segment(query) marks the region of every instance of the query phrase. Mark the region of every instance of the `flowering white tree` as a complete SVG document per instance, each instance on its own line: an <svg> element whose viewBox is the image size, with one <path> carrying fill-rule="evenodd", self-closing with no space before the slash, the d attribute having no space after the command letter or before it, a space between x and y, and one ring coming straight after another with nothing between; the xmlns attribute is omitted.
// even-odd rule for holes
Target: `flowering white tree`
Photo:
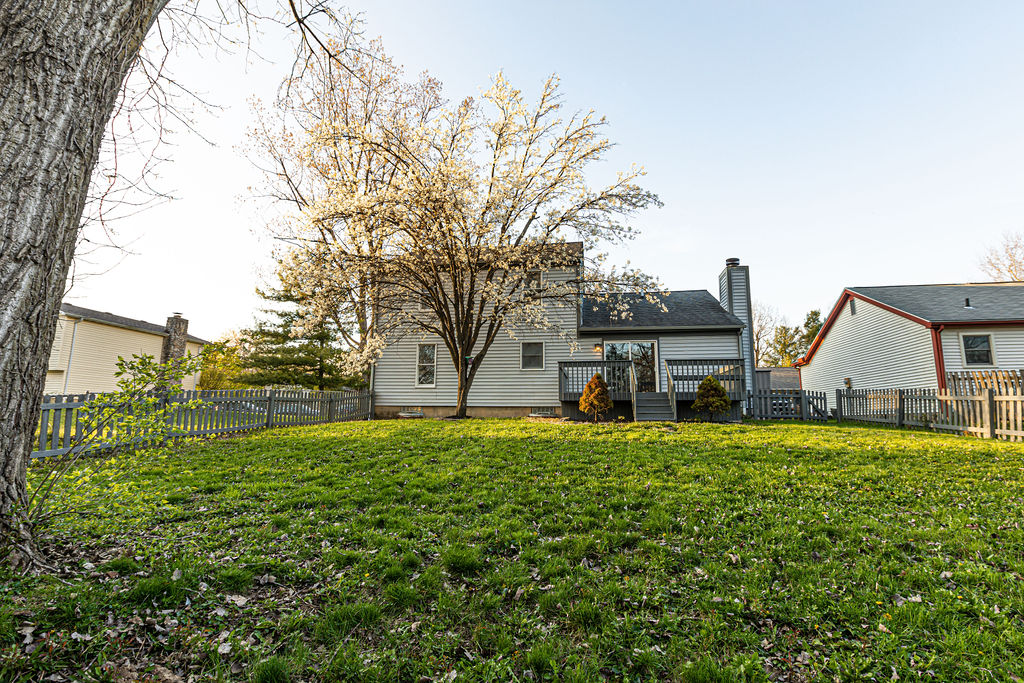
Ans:
<svg viewBox="0 0 1024 683"><path fill-rule="evenodd" d="M640 291L655 299L657 284L635 269L606 268L605 245L632 239L637 233L625 220L640 209L659 204L658 197L636 184L643 171L635 166L604 187L592 187L584 172L607 154L612 144L603 134L606 121L592 112L564 114L557 79L547 79L536 103L531 104L499 74L479 100L467 98L454 106L441 105L433 82L421 82L410 101L384 116L321 116L307 131L299 160L331 160L316 167L316 194L304 196L300 210L288 224L290 249L281 261L286 280L318 303L310 307L322 316L348 309L357 284L370 323L363 329L354 362L371 364L384 346L406 335L436 335L445 347L458 376L457 415L465 416L469 390L479 367L499 334L555 327L549 308L560 303L576 306L581 293L603 298L618 291ZM560 268L568 277L540 278L538 272ZM387 93L396 86L390 77L379 86ZM356 179L352 169L367 170Z"/></svg>
<svg viewBox="0 0 1024 683"><path fill-rule="evenodd" d="M980 262L981 270L994 281L1024 281L1024 233L1018 232L1009 232L1004 234L999 245L988 248Z"/></svg>
<svg viewBox="0 0 1024 683"><path fill-rule="evenodd" d="M352 266L352 259L371 260L383 257L388 229L381 217L371 213L347 216L345 220L309 223L303 213L335 196L380 196L397 177L395 160L385 151L340 137L324 145L318 137L324 129L339 125L358 127L365 136L380 129L401 130L423 125L442 105L439 83L425 74L411 84L403 79L402 72L384 52L378 40L358 52L347 51L346 69L338 69L330 59L315 60L298 76L289 77L282 85L282 96L270 108L256 102L257 123L249 133L250 156L266 177L266 195L286 208L285 216L269 221L268 231L283 247L277 250L277 274L283 287L301 301L298 320L309 328L329 319L335 323L345 344L353 351L347 370L354 374L366 369L365 356L378 319L373 304L378 298L366 271ZM337 54L345 47L329 40L326 51Z"/></svg>

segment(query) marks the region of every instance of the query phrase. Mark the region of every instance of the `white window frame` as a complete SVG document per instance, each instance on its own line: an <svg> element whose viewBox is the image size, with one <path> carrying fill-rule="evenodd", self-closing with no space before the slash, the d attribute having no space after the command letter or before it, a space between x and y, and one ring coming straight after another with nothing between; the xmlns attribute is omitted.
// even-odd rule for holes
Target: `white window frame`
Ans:
<svg viewBox="0 0 1024 683"><path fill-rule="evenodd" d="M996 368L998 364L997 362L995 344L995 335L990 332L979 332L963 331L959 333L958 337L962 367L966 369L977 368ZM987 336L989 340L991 364L980 364L974 363L968 364L966 356L966 347L964 341L964 336L970 336L974 337Z"/></svg>
<svg viewBox="0 0 1024 683"><path fill-rule="evenodd" d="M523 288L525 293L529 295L535 295L543 291L543 287L545 279L545 269L533 269L526 271ZM530 284L530 274L535 273L537 274L536 285Z"/></svg>
<svg viewBox="0 0 1024 683"><path fill-rule="evenodd" d="M414 388L435 388L437 379L437 343L417 343L416 350L414 372ZM420 348L426 346L430 346L434 347L434 382L431 384L423 384L419 383L420 355Z"/></svg>
<svg viewBox="0 0 1024 683"><path fill-rule="evenodd" d="M520 341L520 370L523 371L530 372L543 371L546 366L546 342L542 341ZM530 344L540 344L542 348L541 357L541 366L538 368L527 368L523 367L523 349L524 345L529 343Z"/></svg>

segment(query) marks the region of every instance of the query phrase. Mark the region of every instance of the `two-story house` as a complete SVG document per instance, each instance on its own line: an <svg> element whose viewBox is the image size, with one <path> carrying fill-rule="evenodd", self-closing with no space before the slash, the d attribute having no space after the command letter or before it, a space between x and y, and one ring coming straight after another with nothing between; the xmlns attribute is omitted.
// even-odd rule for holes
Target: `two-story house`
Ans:
<svg viewBox="0 0 1024 683"><path fill-rule="evenodd" d="M728 259L719 280L719 298L702 289L664 292L654 304L641 295L621 294L613 301L582 298L546 309L554 325L543 329L519 329L502 333L482 360L469 393L468 414L472 416L579 415L577 405L585 384L598 372L607 380L615 406L610 416L646 420L688 417L698 384L708 375L717 376L734 401L732 417L738 418L754 380L749 270L736 259ZM456 407L457 373L441 340L429 334L406 336L385 347L372 372L376 417L392 417L404 412L436 417L452 415ZM542 277L570 279L576 275L571 267L544 271Z"/></svg>

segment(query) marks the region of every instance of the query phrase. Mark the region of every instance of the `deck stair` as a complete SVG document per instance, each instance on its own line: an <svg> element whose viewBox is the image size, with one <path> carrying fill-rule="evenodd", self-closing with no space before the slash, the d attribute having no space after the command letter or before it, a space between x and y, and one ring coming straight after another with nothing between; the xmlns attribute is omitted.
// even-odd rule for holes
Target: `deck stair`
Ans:
<svg viewBox="0 0 1024 683"><path fill-rule="evenodd" d="M674 421L673 409L667 392L636 392L636 421Z"/></svg>

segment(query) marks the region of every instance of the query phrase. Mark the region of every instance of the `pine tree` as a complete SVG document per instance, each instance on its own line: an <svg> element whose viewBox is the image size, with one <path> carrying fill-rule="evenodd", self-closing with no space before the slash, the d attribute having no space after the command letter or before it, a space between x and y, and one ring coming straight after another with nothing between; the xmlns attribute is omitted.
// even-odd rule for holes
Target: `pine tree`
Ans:
<svg viewBox="0 0 1024 683"><path fill-rule="evenodd" d="M345 352L341 346L340 335L334 323L326 320L305 331L299 331L301 300L282 289L258 293L266 300L280 305L276 308L264 309L271 319L258 321L254 327L242 331L240 342L242 351L239 360L241 372L236 381L251 386L275 386L302 387L321 390L332 390L361 384L361 379L343 373L341 368Z"/></svg>
<svg viewBox="0 0 1024 683"><path fill-rule="evenodd" d="M797 327L792 327L785 325L780 325L775 330L773 337L769 343L766 361L770 367L789 367L801 354L801 329Z"/></svg>
<svg viewBox="0 0 1024 683"><path fill-rule="evenodd" d="M603 379L600 373L595 373L586 385L579 401L579 410L584 413L591 415L596 423L599 415L607 412L612 409L613 403L609 395L607 383Z"/></svg>
<svg viewBox="0 0 1024 683"><path fill-rule="evenodd" d="M707 412L710 421L717 414L725 414L731 409L731 401L727 393L717 379L709 375L701 383L698 387L696 398L692 406L693 410L698 413Z"/></svg>
<svg viewBox="0 0 1024 683"><path fill-rule="evenodd" d="M810 311L806 316L800 338L800 353L803 354L807 352L821 328L823 324L820 310L816 309Z"/></svg>

